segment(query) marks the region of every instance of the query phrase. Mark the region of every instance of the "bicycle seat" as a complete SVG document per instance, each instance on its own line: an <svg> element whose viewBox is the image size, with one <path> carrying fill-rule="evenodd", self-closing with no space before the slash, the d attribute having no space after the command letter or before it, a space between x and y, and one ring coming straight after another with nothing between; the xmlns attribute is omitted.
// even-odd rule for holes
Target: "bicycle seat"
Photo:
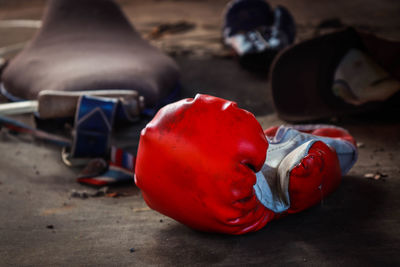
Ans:
<svg viewBox="0 0 400 267"><path fill-rule="evenodd" d="M40 91L45 90L73 91L111 89L128 89L135 90L145 98L146 107L154 107L167 98L176 90L179 78L179 71L175 62L156 48L152 46L140 36L125 16L117 4L112 0L82 0L78 1L64 0L50 0L48 7L43 19L43 24L40 30L33 39L8 65L5 69L2 76L2 90L9 99L13 100L36 99Z"/></svg>

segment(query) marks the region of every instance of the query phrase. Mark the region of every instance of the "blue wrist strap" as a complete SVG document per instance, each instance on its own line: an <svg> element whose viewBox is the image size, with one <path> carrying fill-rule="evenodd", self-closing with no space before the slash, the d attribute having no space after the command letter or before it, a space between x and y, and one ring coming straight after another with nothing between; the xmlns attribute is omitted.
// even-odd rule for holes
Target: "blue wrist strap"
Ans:
<svg viewBox="0 0 400 267"><path fill-rule="evenodd" d="M103 157L107 155L110 147L110 138L115 115L117 110L118 100L114 99L83 95L80 97L75 118L75 124L73 132L73 140L71 152L71 157L75 158L96 157Z"/></svg>

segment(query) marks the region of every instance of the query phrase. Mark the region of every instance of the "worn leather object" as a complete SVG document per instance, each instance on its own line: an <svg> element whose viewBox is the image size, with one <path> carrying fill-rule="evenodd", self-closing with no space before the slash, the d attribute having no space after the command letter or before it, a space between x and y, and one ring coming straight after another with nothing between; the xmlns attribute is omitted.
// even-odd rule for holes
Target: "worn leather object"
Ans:
<svg viewBox="0 0 400 267"><path fill-rule="evenodd" d="M127 89L136 90L143 96L147 107L153 107L163 99L167 97L176 86L179 78L178 68L174 61L144 40L140 36L124 15L116 3L111 0L81 0L77 1L65 0L50 0L47 11L43 19L43 26L34 38L20 54L15 57L5 69L2 77L3 87L13 96L23 99L35 99L40 91L46 90L74 91L108 89Z"/></svg>

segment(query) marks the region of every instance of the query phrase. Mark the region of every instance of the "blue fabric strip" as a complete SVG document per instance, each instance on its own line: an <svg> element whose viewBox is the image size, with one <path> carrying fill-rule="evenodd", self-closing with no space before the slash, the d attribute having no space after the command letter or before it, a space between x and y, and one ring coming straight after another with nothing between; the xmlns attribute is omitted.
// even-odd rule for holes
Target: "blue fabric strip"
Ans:
<svg viewBox="0 0 400 267"><path fill-rule="evenodd" d="M71 152L71 156L76 158L93 157L105 157L108 153L110 145L110 137L114 118L119 100L114 99L82 95L79 100L76 114L73 144Z"/></svg>

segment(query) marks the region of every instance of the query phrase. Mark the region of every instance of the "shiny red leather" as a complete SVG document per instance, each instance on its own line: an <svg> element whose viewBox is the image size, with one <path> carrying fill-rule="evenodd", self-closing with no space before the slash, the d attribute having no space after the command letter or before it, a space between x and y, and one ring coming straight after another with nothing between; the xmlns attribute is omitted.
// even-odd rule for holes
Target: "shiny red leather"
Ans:
<svg viewBox="0 0 400 267"><path fill-rule="evenodd" d="M317 141L311 146L307 155L302 159L300 163L293 168L290 173L289 189L290 203L290 207L287 211L287 213L297 213L321 202L321 200L331 193L339 186L341 179L341 172L339 162L335 150L321 141Z"/></svg>
<svg viewBox="0 0 400 267"><path fill-rule="evenodd" d="M154 118L141 133L135 173L135 180L137 185L142 191L143 196L146 202L151 208L195 229L204 231L234 234L241 234L261 229L266 223L274 218L274 213L261 204L255 194L253 186L256 182L256 173L260 170L265 160L268 143L260 125L252 114L237 107L236 103L205 95L198 95L193 99L186 99L169 105L160 110Z"/></svg>

